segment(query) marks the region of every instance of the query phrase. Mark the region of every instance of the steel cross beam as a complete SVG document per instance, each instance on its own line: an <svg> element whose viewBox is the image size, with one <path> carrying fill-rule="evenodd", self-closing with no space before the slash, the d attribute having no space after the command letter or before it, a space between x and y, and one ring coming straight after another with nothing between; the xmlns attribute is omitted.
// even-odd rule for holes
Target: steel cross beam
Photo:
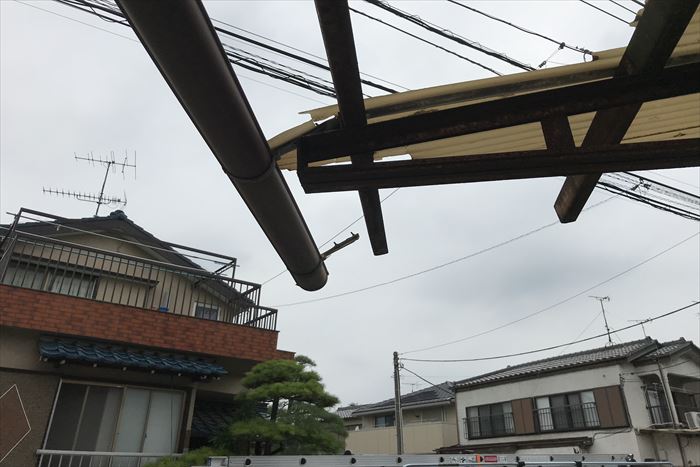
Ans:
<svg viewBox="0 0 700 467"><path fill-rule="evenodd" d="M700 92L700 62L668 68L655 75L640 75L621 78L614 78L542 91L444 110L413 115L371 124L363 127L335 129L302 137L298 146L299 166L356 153L361 153L402 146L534 122L557 120L562 124L562 116L586 113L616 107L630 105L640 106L642 102L690 94Z"/></svg>
<svg viewBox="0 0 700 467"><path fill-rule="evenodd" d="M367 123L356 51L347 0L314 0L336 94L340 113L339 118L342 127L350 129L364 127ZM379 255L388 253L388 249L378 189L363 189L358 192L373 253ZM365 167L373 165L373 151L362 151L351 154L352 166Z"/></svg>
<svg viewBox="0 0 700 467"><path fill-rule="evenodd" d="M300 173L300 180L308 193L432 185L560 176L578 174L658 169L700 165L700 139L681 140L626 144L589 148L568 148L446 157L400 161L379 162L367 167L360 167L344 165L334 166L311 167Z"/></svg>
<svg viewBox="0 0 700 467"><path fill-rule="evenodd" d="M648 0L645 5L644 12L626 49L613 79L639 74L653 74L661 72L689 23L700 2L696 0ZM597 112L581 146L586 148L604 145L617 144L621 142L642 105L641 102ZM575 221L585 205L602 173L569 176L562 187L554 206L560 221L564 223Z"/></svg>
<svg viewBox="0 0 700 467"><path fill-rule="evenodd" d="M298 285L307 290L318 290L327 282L327 272L324 262L293 197L272 156L262 132L201 1L117 0L118 5L124 13L139 39L175 95L230 179Z"/></svg>

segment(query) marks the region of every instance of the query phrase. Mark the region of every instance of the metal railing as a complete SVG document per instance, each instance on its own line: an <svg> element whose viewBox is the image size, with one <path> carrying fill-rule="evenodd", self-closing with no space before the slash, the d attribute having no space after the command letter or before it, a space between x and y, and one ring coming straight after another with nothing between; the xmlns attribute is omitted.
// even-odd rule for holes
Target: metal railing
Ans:
<svg viewBox="0 0 700 467"><path fill-rule="evenodd" d="M15 286L152 310L270 330L276 330L277 310L259 305L260 295L260 285L211 273L199 267L178 265L105 250L19 231L12 227L8 233L0 237L0 283Z"/></svg>
<svg viewBox="0 0 700 467"><path fill-rule="evenodd" d="M505 413L498 415L484 416L463 418L464 430L469 439L476 439L494 437L508 435L515 433L514 419L512 413Z"/></svg>
<svg viewBox="0 0 700 467"><path fill-rule="evenodd" d="M62 450L37 449L38 463L38 467L143 467L164 457L179 457L183 454L173 453L144 453L122 452L75 451Z"/></svg>
<svg viewBox="0 0 700 467"><path fill-rule="evenodd" d="M595 402L538 409L534 410L534 416L537 428L539 432L552 431L564 431L588 428L600 426L600 423Z"/></svg>

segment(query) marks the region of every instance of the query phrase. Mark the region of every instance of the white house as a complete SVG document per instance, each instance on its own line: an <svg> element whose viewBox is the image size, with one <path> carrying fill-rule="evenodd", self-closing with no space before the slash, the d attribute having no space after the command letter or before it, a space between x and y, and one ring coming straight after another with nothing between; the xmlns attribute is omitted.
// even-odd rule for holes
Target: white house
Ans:
<svg viewBox="0 0 700 467"><path fill-rule="evenodd" d="M646 339L584 351L508 367L455 383L457 413L461 420L459 424L459 444L443 448L439 452L501 452L521 454L550 453L630 453L638 460L650 459L669 460L676 465L700 465L700 429L694 422L700 411L700 349L691 342L682 339L664 343Z"/></svg>

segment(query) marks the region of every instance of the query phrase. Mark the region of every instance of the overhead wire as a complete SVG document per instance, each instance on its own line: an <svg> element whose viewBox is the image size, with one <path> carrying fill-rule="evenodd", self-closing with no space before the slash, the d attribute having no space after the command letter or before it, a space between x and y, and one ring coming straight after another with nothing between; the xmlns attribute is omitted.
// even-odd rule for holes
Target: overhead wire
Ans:
<svg viewBox="0 0 700 467"><path fill-rule="evenodd" d="M627 11L635 15L638 13L633 10L614 0L609 0L610 2Z"/></svg>
<svg viewBox="0 0 700 467"><path fill-rule="evenodd" d="M393 14L422 28L467 47L526 71L532 71L536 68L512 58L503 53L494 50L484 46L477 42L461 36L445 28L438 26L423 19L416 15L412 15L408 13L390 5L382 0L364 0L373 5Z"/></svg>
<svg viewBox="0 0 700 467"><path fill-rule="evenodd" d="M536 32L513 23L475 8L459 2L455 0L446 0L449 2L458 6L496 21L514 28L520 31L546 40L564 48L584 54L592 55L594 53L585 47L571 46L562 41L558 40L543 34Z"/></svg>
<svg viewBox="0 0 700 467"><path fill-rule="evenodd" d="M607 333L603 333L594 336L565 343L526 351L508 354L492 356L470 358L458 359L423 359L401 358L402 361L407 361L433 363L453 363L470 362L494 360L529 355L569 346L575 344L586 342L603 337L607 337ZM678 313L700 304L700 302L696 301L690 304L656 316L647 319L642 322L626 326L617 330L610 331L610 334L614 334L646 324Z"/></svg>
<svg viewBox="0 0 700 467"><path fill-rule="evenodd" d="M585 0L579 0L580 2L585 4L592 8L593 8L603 13L624 23L628 25L629 25L629 22L620 17L615 15L611 13L606 10L594 5L591 3Z"/></svg>
<svg viewBox="0 0 700 467"><path fill-rule="evenodd" d="M494 69L460 54L440 45L405 30L366 13L358 10L352 7L348 7L350 11L377 22L402 33L446 52L470 63L480 67L495 74L495 75L502 76L502 74Z"/></svg>
<svg viewBox="0 0 700 467"><path fill-rule="evenodd" d="M435 266L389 280L377 283L357 289L323 297L284 304L275 305L276 308L288 307L323 301L354 294L397 283L412 278L431 272L435 271L459 262L476 257L506 245L528 237L546 229L553 227L560 224L558 220L553 222L543 225L531 230L485 248L476 251L461 257L453 259ZM616 198L613 196L586 208L586 210L592 209Z"/></svg>
<svg viewBox="0 0 700 467"><path fill-rule="evenodd" d="M403 364L400 368L410 373L431 386L442 391L446 394L451 397L454 397L454 393L447 390L442 387L441 385L432 383L432 382L410 369L405 367Z"/></svg>
<svg viewBox="0 0 700 467"><path fill-rule="evenodd" d="M637 263L597 283L552 304L519 318L480 332L461 338L399 353L402 355L427 351L460 343L495 332L551 310L575 299L636 269L677 248L696 237L700 236L700 232L692 235Z"/></svg>
<svg viewBox="0 0 700 467"><path fill-rule="evenodd" d="M364 218L364 214L362 214L349 224L343 228L323 243L319 245L319 249L323 247L332 241L344 232L351 228L354 225ZM285 269L266 280L261 283L261 285L265 285L288 271ZM386 196L380 200L380 204L381 204L388 199L398 192L400 188L395 188Z"/></svg>

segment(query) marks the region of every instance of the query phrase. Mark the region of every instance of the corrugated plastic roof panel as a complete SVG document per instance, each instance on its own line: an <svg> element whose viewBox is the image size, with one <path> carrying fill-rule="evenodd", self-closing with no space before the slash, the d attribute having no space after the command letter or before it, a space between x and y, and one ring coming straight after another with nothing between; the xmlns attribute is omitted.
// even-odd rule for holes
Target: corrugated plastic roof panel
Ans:
<svg viewBox="0 0 700 467"><path fill-rule="evenodd" d="M618 48L595 53L596 60L588 62L416 90L365 99L370 123L453 107L468 105L489 100L612 77L625 48ZM416 159L502 152L546 149L539 122L468 135L377 151L374 159L407 154ZM645 103L633 122L622 142L643 142L700 137L700 93ZM700 13L696 12L674 51L669 63L700 62ZM335 116L338 112L337 104L305 112L310 115L311 121L281 133L268 142L273 150L294 141L314 128L314 124ZM569 117L576 144L580 144L592 120L593 112ZM296 149L291 149L279 157L278 166L282 169L296 170ZM349 158L341 157L324 163L346 162Z"/></svg>

